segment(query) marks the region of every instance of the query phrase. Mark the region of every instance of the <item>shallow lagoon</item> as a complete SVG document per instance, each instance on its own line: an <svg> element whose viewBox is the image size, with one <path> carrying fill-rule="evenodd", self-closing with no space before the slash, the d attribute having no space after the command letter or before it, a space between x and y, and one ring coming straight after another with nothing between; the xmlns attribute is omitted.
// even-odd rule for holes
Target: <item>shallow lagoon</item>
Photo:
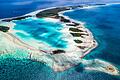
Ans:
<svg viewBox="0 0 120 80"><path fill-rule="evenodd" d="M16 33L15 33L20 39L24 39L26 40L32 38L36 40L42 42L40 41L44 42L53 47L61 48L65 48L67 44L67 41L63 40L62 37L62 33L60 31L63 27L63 25L58 21L52 21L48 19L42 18L37 18L31 17L29 18L24 19L20 20L18 20L12 21L16 24L13 29L13 31L14 29Z"/></svg>

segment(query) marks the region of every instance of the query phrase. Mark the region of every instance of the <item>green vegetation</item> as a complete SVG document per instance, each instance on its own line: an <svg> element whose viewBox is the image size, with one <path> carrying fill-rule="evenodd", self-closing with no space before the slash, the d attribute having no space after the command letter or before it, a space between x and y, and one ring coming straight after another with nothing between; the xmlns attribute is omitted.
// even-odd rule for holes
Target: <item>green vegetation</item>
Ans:
<svg viewBox="0 0 120 80"><path fill-rule="evenodd" d="M11 28L4 26L0 26L0 31L7 32L9 32L7 31Z"/></svg>
<svg viewBox="0 0 120 80"><path fill-rule="evenodd" d="M81 34L79 33L72 33L71 32L72 36L77 37L81 37Z"/></svg>
<svg viewBox="0 0 120 80"><path fill-rule="evenodd" d="M9 22L13 20L19 20L24 19L28 17L33 17L29 15L27 16L22 16L14 18L10 18L2 20L2 21Z"/></svg>
<svg viewBox="0 0 120 80"><path fill-rule="evenodd" d="M80 33L69 33L73 35L71 36L77 37L81 37L82 34Z"/></svg>
<svg viewBox="0 0 120 80"><path fill-rule="evenodd" d="M70 33L72 36L77 37L82 37L83 35L87 35L88 37L88 34L84 33Z"/></svg>
<svg viewBox="0 0 120 80"><path fill-rule="evenodd" d="M66 52L63 50L55 50L54 49L53 54L57 54L64 53Z"/></svg>
<svg viewBox="0 0 120 80"><path fill-rule="evenodd" d="M38 17L47 17L54 16L58 15L58 11L59 12L67 10L70 10L66 7L62 7L58 8L48 9L38 13L38 14L35 15Z"/></svg>
<svg viewBox="0 0 120 80"><path fill-rule="evenodd" d="M77 46L81 49L87 48L84 46Z"/></svg>
<svg viewBox="0 0 120 80"><path fill-rule="evenodd" d="M77 32L83 32L83 31L76 28L69 28L70 31Z"/></svg>
<svg viewBox="0 0 120 80"><path fill-rule="evenodd" d="M63 18L65 17L60 16L61 21L64 22L70 22L70 20Z"/></svg>
<svg viewBox="0 0 120 80"><path fill-rule="evenodd" d="M82 43L82 41L80 40L73 40L77 43Z"/></svg>

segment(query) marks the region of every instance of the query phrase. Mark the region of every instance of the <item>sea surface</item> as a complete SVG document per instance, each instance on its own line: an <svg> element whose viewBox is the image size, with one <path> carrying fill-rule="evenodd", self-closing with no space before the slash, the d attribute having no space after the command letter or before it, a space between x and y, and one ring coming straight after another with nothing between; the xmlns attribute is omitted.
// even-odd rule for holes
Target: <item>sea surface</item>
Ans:
<svg viewBox="0 0 120 80"><path fill-rule="evenodd" d="M110 2L108 3L115 2L113 3L117 2L120 2L120 0L98 0L100 1L96 0L91 0L93 1L89 0L0 0L0 19L3 18L9 18L23 15L37 10L46 8L59 6L72 5L84 4L95 3L106 3Z"/></svg>
<svg viewBox="0 0 120 80"><path fill-rule="evenodd" d="M92 51L87 57L86 55L86 59L97 59L95 58L107 61L113 64L119 68L120 71L120 60L119 62L120 58L120 19L119 21L120 15L120 4L112 4L112 5L97 7L82 9L76 9L76 10L64 13L64 15L69 16L69 17L78 21L80 21L84 22L86 27L91 31L92 31L93 34L98 43L99 44L97 48ZM112 79L115 80L117 79Z"/></svg>
<svg viewBox="0 0 120 80"><path fill-rule="evenodd" d="M94 59L96 58L104 60L109 62L113 64L119 68L120 71L120 68L120 27L120 19L119 21L120 15L120 5L109 5L111 6L106 6L94 8L86 9L77 9L71 12L67 12L63 14L73 19L87 23L85 25L85 26L90 29L95 37L95 38L99 44L99 46L95 49L88 55L84 58L89 59ZM120 80L120 78L117 76L108 75L108 74L100 72L94 71L84 71L82 66L81 65L81 64L77 66L67 70L63 72L55 72L50 68L42 63L30 60L31 59L21 59L17 58L9 57L7 58L0 59L0 80ZM8 14L7 17L11 17L11 12L9 16ZM4 16L6 17L4 13L2 19ZM28 12L25 9L26 13ZM26 7L30 7L32 6L28 6ZM13 15L16 14L15 12ZM15 11L15 9L12 10ZM19 15L21 15L20 13ZM5 8L4 9L5 11Z"/></svg>
<svg viewBox="0 0 120 80"><path fill-rule="evenodd" d="M91 30L93 34L99 45L96 49L91 52L91 54L89 54L89 59L90 57L93 58L99 58L105 60L106 60L119 66L120 64L120 62L118 61L120 58L120 19L119 21L120 15L120 4L118 4L114 5L116 4L112 5L106 6L91 8L85 9L77 9L71 12L67 12L63 14L67 16L68 16L73 19L84 22L86 27L90 29L88 30Z"/></svg>
<svg viewBox="0 0 120 80"><path fill-rule="evenodd" d="M80 1L78 0L77 2L73 3L73 1L69 0L0 0L0 18L7 18L19 16L32 12L37 10L51 7L56 7L56 5L59 6L69 5L76 4L84 3L84 1ZM86 3L88 3L87 1Z"/></svg>

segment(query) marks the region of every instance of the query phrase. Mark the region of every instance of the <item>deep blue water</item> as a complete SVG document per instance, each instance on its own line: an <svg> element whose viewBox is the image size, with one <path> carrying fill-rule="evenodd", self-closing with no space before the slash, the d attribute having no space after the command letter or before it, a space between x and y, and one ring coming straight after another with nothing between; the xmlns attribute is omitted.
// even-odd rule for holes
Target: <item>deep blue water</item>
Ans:
<svg viewBox="0 0 120 80"><path fill-rule="evenodd" d="M119 35L120 27L120 19L119 21L120 15L120 5L112 5L112 6L89 9L77 10L73 12L65 13L65 15L69 16L74 19L81 21L86 22L86 27L88 27L93 33L99 44L98 48L97 48L86 57L86 59L90 59L97 58L105 60L110 62L114 64L118 67L120 66L120 61L119 63L120 55L120 34ZM60 73L57 73L55 72L47 66L41 63L29 60L24 60L26 59L21 60L15 59L14 58L10 59L9 58L0 61L0 80L120 80L120 78L103 73L99 72L88 72L90 71L84 72L82 69L81 65L79 65L75 67ZM10 17L11 16L11 12L10 15L6 15ZM22 15L24 13L23 11ZM30 5L29 7L31 7ZM5 15L4 13L3 15ZM15 14L16 16L16 13Z"/></svg>
<svg viewBox="0 0 120 80"><path fill-rule="evenodd" d="M91 0L93 1L89 0L0 0L0 18L7 18L19 16L35 11L40 9L59 6L70 5L74 5L81 4L85 3L83 4L92 3L100 3L111 2L109 3L114 2L120 2L120 0L98 0L100 1L96 0Z"/></svg>
<svg viewBox="0 0 120 80"><path fill-rule="evenodd" d="M38 0L40 1L35 0L37 1L27 0L14 0L16 1L12 0L0 0L0 12L1 10L0 14L0 18L7 18L19 16L29 13L36 10L48 7L54 5L52 4L56 2L52 1L46 1Z"/></svg>
<svg viewBox="0 0 120 80"><path fill-rule="evenodd" d="M21 40L22 38L27 39L28 39L32 37L33 38L39 41L40 41L44 42L53 47L62 48L66 48L67 46L67 41L63 40L62 38L63 37L61 32L60 34L60 31L63 27L60 22L56 22L46 21L45 19L41 19L32 17L33 18L28 18L20 20L13 21L16 25L14 26L14 30L16 30L23 31L27 33L27 35L21 32L16 32L17 35L20 36Z"/></svg>
<svg viewBox="0 0 120 80"><path fill-rule="evenodd" d="M97 41L99 45L96 49L91 52L87 57L86 55L86 59L91 59L98 58L109 62L113 64L119 68L120 71L120 60L119 62L120 58L120 19L119 21L120 15L120 4L116 4L118 5L113 5L100 7L88 9L79 9L72 12L67 12L63 14L67 16L68 16L73 19L87 23L84 25L91 30Z"/></svg>
<svg viewBox="0 0 120 80"><path fill-rule="evenodd" d="M72 1L68 0L61 0L63 1L59 0L0 0L0 18L7 18L19 16L32 12L40 9L52 7L56 7L56 4L58 6L62 6L66 5L77 4L85 2L83 0L82 2L78 0L77 2L73 3Z"/></svg>
<svg viewBox="0 0 120 80"><path fill-rule="evenodd" d="M64 14L72 18L86 23L86 25L84 25L90 29L97 40L99 44L98 48L96 49L92 52L94 54L90 54L89 57L94 58L98 58L106 60L120 66L120 61L119 63L120 55L120 19L119 21L120 15L120 4L116 5L115 5L100 7L88 9L82 9L76 10L72 12L68 12ZM76 14L77 16L77 17L75 16Z"/></svg>

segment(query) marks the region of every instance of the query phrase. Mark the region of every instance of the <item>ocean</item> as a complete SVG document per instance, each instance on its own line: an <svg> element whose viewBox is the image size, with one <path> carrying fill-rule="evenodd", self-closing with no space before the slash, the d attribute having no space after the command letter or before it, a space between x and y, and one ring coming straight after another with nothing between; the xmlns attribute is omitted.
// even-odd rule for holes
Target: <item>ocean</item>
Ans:
<svg viewBox="0 0 120 80"><path fill-rule="evenodd" d="M71 1L66 1L68 0L63 1L55 0L0 0L0 18L7 18L19 16L32 12L37 10L51 7L55 7L56 5L59 6L70 5L74 3ZM78 4L81 2L78 1L79 2L75 3L73 4Z"/></svg>
<svg viewBox="0 0 120 80"><path fill-rule="evenodd" d="M0 19L3 18L7 18L19 16L32 12L37 10L46 8L59 6L70 5L86 4L90 3L103 3L104 1L104 3L108 2L106 3L110 2L108 3L115 2L120 2L120 0L101 0L97 1L99 0L94 0L91 2L91 0L0 0Z"/></svg>
<svg viewBox="0 0 120 80"><path fill-rule="evenodd" d="M119 21L120 15L119 16L120 12L120 4L116 4L116 5L105 6L99 7L88 9L81 9L75 10L71 12L67 12L63 14L67 16L68 16L73 19L84 22L86 27L90 29L88 30L91 30L99 45L95 50L90 53L92 54L90 54L85 58L96 58L103 59L112 63L117 64L115 65L120 65L120 62L118 61L120 58L120 41L119 43L120 39L120 33L119 35L120 29L120 19ZM77 18L76 16L77 14Z"/></svg>
<svg viewBox="0 0 120 80"><path fill-rule="evenodd" d="M90 29L90 30L93 34L99 45L96 49L93 50L90 54L85 57L87 59L101 59L109 62L113 64L119 68L120 71L120 61L119 63L120 55L120 33L119 35L120 29L120 19L119 21L120 15L120 5L118 4L116 5L114 5L99 7L87 9L77 9L73 11L64 13L64 15L68 16L73 19L87 23L85 25L85 26ZM0 61L0 80L120 80L120 78L117 76L108 75L108 74L96 71L85 71L83 70L81 65L79 65L77 66L62 72L54 72L51 68L47 66L42 63L30 60L31 59L21 59L9 57L8 58L2 59ZM18 9L19 7L16 8L15 6L16 4L14 3L15 5L10 7L12 9L10 10L6 9L7 7L2 8L3 10L4 11L0 13L0 16L1 18L10 17L22 15L31 11L37 10L36 9L36 7L33 7L36 3L33 5L27 5L24 9L22 8ZM19 5L21 8L20 3L17 3L17 7ZM8 14L4 13L8 11ZM2 4L1 6L7 4ZM4 0L3 3L5 2ZM9 0L8 3L9 5Z"/></svg>
<svg viewBox="0 0 120 80"><path fill-rule="evenodd" d="M7 18L19 16L32 12L36 10L44 8L49 7L53 5L53 3L56 3L52 1L41 1L43 0L38 1L26 0L20 0L22 1L17 0L13 1L14 0L1 0L0 3L0 8L1 6L0 11L1 11L0 14L0 18Z"/></svg>
<svg viewBox="0 0 120 80"><path fill-rule="evenodd" d="M76 9L76 10L64 13L64 15L68 16L73 19L84 22L86 27L91 31L92 31L93 34L98 43L98 47L91 52L90 54L85 57L85 59L97 59L95 58L107 61L113 64L119 68L120 71L120 61L119 63L120 55L120 32L119 34L120 30L120 19L119 21L120 15L119 16L120 12L120 4L113 4L113 5L97 7L92 8L80 9Z"/></svg>

